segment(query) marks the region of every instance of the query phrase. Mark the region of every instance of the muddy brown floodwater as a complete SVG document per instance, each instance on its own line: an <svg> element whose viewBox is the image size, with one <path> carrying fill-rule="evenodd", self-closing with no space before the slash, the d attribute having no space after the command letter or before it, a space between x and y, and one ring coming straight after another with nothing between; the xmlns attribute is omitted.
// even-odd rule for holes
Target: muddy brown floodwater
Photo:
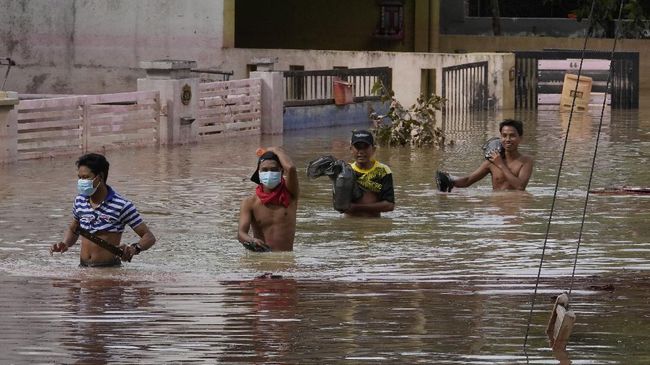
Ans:
<svg viewBox="0 0 650 365"><path fill-rule="evenodd" d="M517 113L526 125L521 150L535 158L534 172L527 192L492 192L488 178L470 188L437 194L432 176L437 167L458 175L470 173L482 160L481 144L498 132L498 121L486 114L446 126L456 143L440 151L380 147L376 157L393 168L397 209L379 219L345 219L332 209L330 185L326 179L307 180L304 169L309 160L326 153L347 159L350 127L286 133L282 136L236 138L223 141L168 148L125 149L106 153L111 165L108 183L133 201L158 239L156 246L117 269L79 269L79 245L62 255L49 256L48 245L59 240L70 218L76 183L75 156L23 162L0 168L0 362L8 364L55 363L253 363L298 364L312 363L387 364L650 364L650 195L590 196L571 303L578 319L565 354L550 351L544 332L555 295L568 290L599 115L573 118L527 351L522 347L567 121L555 111ZM248 179L255 165L257 146L284 144L300 168L301 197L299 204L295 252L260 254L245 251L236 240L239 202L255 188ZM592 187L650 186L650 113L635 111L606 115ZM130 230L123 238L128 243L136 238ZM268 271L280 277L258 277Z"/></svg>

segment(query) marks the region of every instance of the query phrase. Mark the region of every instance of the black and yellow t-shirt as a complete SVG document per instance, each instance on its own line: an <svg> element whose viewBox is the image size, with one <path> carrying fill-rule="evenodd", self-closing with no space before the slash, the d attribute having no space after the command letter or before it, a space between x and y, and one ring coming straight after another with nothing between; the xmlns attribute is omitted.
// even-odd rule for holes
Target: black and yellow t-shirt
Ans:
<svg viewBox="0 0 650 365"><path fill-rule="evenodd" d="M394 191L392 173L391 169L386 165L377 161L373 161L373 165L368 169L363 169L357 166L355 162L351 164L352 169L354 170L357 177L357 183L362 189L376 193L381 201L385 200L394 203Z"/></svg>

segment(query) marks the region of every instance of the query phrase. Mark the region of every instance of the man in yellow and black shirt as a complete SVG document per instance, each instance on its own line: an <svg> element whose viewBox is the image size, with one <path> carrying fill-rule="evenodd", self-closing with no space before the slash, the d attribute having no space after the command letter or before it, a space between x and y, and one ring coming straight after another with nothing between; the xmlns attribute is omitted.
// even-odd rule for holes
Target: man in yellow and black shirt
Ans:
<svg viewBox="0 0 650 365"><path fill-rule="evenodd" d="M392 173L389 167L373 158L375 151L374 139L371 133L365 130L361 130L352 132L351 144L350 148L354 161L351 165L357 177L357 182L363 191L362 197L351 204L349 209L345 211L346 215L353 216L379 217L382 212L392 211L394 208L394 193Z"/></svg>

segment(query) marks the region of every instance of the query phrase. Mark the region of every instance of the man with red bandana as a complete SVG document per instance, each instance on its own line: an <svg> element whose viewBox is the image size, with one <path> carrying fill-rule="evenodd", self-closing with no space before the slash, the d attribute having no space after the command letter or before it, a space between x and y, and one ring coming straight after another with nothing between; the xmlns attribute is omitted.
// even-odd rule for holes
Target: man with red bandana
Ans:
<svg viewBox="0 0 650 365"><path fill-rule="evenodd" d="M250 179L258 185L254 193L243 200L241 204L238 234L238 240L248 249L255 251L292 251L295 236L297 203L299 192L299 186L296 167L289 156L281 147L270 147L259 157L257 169Z"/></svg>

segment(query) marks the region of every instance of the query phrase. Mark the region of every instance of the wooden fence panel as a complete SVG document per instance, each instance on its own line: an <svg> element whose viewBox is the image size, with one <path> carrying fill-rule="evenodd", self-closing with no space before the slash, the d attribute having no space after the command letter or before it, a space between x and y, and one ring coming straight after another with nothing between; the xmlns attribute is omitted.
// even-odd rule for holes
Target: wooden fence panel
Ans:
<svg viewBox="0 0 650 365"><path fill-rule="evenodd" d="M71 97L31 100L23 100L18 104L17 131L17 158L20 160L49 157L68 154L79 153L83 150L82 141L83 109L84 97Z"/></svg>
<svg viewBox="0 0 650 365"><path fill-rule="evenodd" d="M117 148L127 145L149 145L157 143L160 111L158 91L142 92L79 96L30 100L22 100L18 105L18 136L17 151L19 160L49 157L70 154L81 154L91 150L96 151Z"/></svg>
<svg viewBox="0 0 650 365"><path fill-rule="evenodd" d="M261 79L245 79L240 80L205 83L201 83L199 89L199 108L197 121L199 137L203 139L218 136L228 136L246 134L259 134L261 130Z"/></svg>
<svg viewBox="0 0 650 365"><path fill-rule="evenodd" d="M87 109L88 127L86 135L86 150L102 150L119 148L125 146L135 146L154 145L158 143L159 116L160 112L159 101L159 92L137 92L88 96L86 103Z"/></svg>

